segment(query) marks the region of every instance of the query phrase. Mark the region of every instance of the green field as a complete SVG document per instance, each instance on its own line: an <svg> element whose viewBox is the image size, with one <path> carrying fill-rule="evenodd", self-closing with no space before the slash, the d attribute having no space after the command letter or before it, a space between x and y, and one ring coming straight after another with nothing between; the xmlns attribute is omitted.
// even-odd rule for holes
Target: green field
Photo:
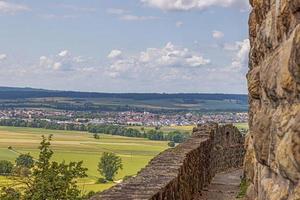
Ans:
<svg viewBox="0 0 300 200"><path fill-rule="evenodd" d="M158 93L93 93L64 91L55 91L30 88L18 88L0 87L0 105L5 108L34 108L55 109L85 111L133 111L131 110L143 112L146 111L164 113L165 111L172 112L182 111L186 112L193 111L209 112L240 111L248 111L248 100L247 95L227 94L175 93L177 94Z"/></svg>
<svg viewBox="0 0 300 200"><path fill-rule="evenodd" d="M241 129L248 130L249 128L249 127L248 123L235 123L234 125L239 129Z"/></svg>
<svg viewBox="0 0 300 200"><path fill-rule="evenodd" d="M0 160L9 160L13 162L19 154L12 151L8 150L8 146L12 146L16 150L22 153L30 152L36 158L38 154L38 148L42 135L46 135L53 134L52 149L54 150L55 154L53 159L57 161L83 161L85 166L89 169L87 173L89 178L80 179L79 182L80 189L85 192L92 191L101 191L111 187L115 183L99 184L95 184L96 181L100 176L97 170L97 165L102 152L114 152L119 155L122 159L124 167L123 168L116 177L116 180L120 180L127 175L134 175L142 168L155 156L159 153L168 148L166 141L152 141L140 138L132 138L100 134L100 139L98 140L94 139L92 135L86 132L70 131L62 131L42 129L32 128L0 127ZM161 131L168 132L178 130L187 132L191 132L194 126L169 126L161 127ZM16 184L11 180L0 176L0 187ZM248 123L238 123L234 125L241 129L248 129ZM130 128L141 129L143 126L130 126ZM155 127L144 127L145 130L155 129Z"/></svg>
<svg viewBox="0 0 300 200"><path fill-rule="evenodd" d="M179 131L183 132L187 132L191 133L194 127L197 127L194 125L187 125L185 126L166 126L160 127L160 129L158 130L165 132L170 132L178 130ZM146 131L153 130L155 130L155 127L153 126L129 126L126 128L131 128L136 129L140 131L143 129Z"/></svg>
<svg viewBox="0 0 300 200"><path fill-rule="evenodd" d="M168 148L167 142L161 141L151 141L146 139L136 138L131 138L101 134L99 140L94 139L92 135L86 132L68 131L62 131L28 128L4 127L0 127L0 160L9 160L14 162L18 154L7 149L10 145L16 150L23 153L29 152L36 158L38 154L38 147L42 135L46 135L53 134L52 149L54 150L55 154L53 159L57 161L83 161L86 168L88 168L88 178L79 180L80 188L85 191L101 191L112 186L115 183L101 184L95 184L95 182L100 176L97 170L97 165L102 152L114 152L122 158L123 164L123 168L116 177L116 180L120 180L127 175L134 175L142 168L155 156L162 151ZM0 187L13 183L5 177L0 177Z"/></svg>
<svg viewBox="0 0 300 200"><path fill-rule="evenodd" d="M161 131L165 132L169 132L173 131L178 130L182 132L187 132L191 133L194 127L196 127L196 125L188 125L184 126L165 126L160 128ZM239 129L243 129L247 130L249 129L248 124L249 123L234 123L234 127L235 126ZM141 131L141 130L143 127L145 131L152 130L156 129L154 128L156 127L152 127L136 126L128 126L128 128L132 128L137 129Z"/></svg>

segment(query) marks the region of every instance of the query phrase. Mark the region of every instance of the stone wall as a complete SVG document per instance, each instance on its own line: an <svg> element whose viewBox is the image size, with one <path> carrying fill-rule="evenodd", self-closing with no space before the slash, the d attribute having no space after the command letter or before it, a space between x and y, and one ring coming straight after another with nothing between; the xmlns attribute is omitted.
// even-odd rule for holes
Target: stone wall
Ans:
<svg viewBox="0 0 300 200"><path fill-rule="evenodd" d="M300 0L249 0L253 8L250 16L249 23L250 38L251 46L248 79L248 83L250 98L250 121L249 119L250 131L247 140L247 152L245 162L245 167L246 173L252 184L248 192L248 199L265 200L293 200L300 199L300 100Z"/></svg>
<svg viewBox="0 0 300 200"><path fill-rule="evenodd" d="M193 135L190 139L174 148L166 150L153 159L146 167L139 172L137 176L117 185L112 188L97 195L91 198L93 200L146 200L191 200L199 196L203 187L209 183L216 172L227 170L231 168L241 167L243 162L244 154L244 138L237 128L231 125L219 126L216 124L207 124L196 127L193 132Z"/></svg>

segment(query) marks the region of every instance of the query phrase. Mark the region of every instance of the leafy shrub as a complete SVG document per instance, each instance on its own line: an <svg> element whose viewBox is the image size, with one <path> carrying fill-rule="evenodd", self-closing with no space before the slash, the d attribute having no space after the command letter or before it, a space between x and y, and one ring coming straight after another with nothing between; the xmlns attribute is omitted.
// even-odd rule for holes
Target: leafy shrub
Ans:
<svg viewBox="0 0 300 200"><path fill-rule="evenodd" d="M98 178L97 183L98 184L102 184L107 183L107 180L106 179L101 177L102 178Z"/></svg>
<svg viewBox="0 0 300 200"><path fill-rule="evenodd" d="M100 139L100 136L96 133L94 133L93 136L95 139Z"/></svg>
<svg viewBox="0 0 300 200"><path fill-rule="evenodd" d="M31 170L29 168L20 166L17 166L13 168L13 175L21 177L29 177L30 174L31 176Z"/></svg>
<svg viewBox="0 0 300 200"><path fill-rule="evenodd" d="M21 195L20 192L19 192L12 188L5 188L5 187L1 189L0 194L0 199L3 200L19 200Z"/></svg>
<svg viewBox="0 0 300 200"><path fill-rule="evenodd" d="M40 152L39 157L34 166L32 175L32 179L28 185L24 193L24 200L30 200L53 199L64 199L81 200L81 192L78 188L76 179L88 176L86 174L87 169L82 166L84 162L71 162L67 165L65 162L59 163L51 160L54 153L50 147L50 142L52 138L52 134L48 138L42 137L42 141L39 147Z"/></svg>
<svg viewBox="0 0 300 200"><path fill-rule="evenodd" d="M21 155L17 157L16 161L15 161L17 166L29 168L29 169L33 167L34 166L34 162L33 157L29 154L21 154Z"/></svg>
<svg viewBox="0 0 300 200"><path fill-rule="evenodd" d="M170 141L168 144L168 146L173 148L174 146L175 148L175 142L174 141Z"/></svg>
<svg viewBox="0 0 300 200"><path fill-rule="evenodd" d="M3 175L10 175L12 173L13 167L14 165L9 161L5 160L1 160L0 163L0 174Z"/></svg>
<svg viewBox="0 0 300 200"><path fill-rule="evenodd" d="M240 190L238 196L237 194L237 198L241 198L240 199L244 198L247 192L247 190L250 184L249 185L249 181L247 181L244 177L241 181L240 186Z"/></svg>

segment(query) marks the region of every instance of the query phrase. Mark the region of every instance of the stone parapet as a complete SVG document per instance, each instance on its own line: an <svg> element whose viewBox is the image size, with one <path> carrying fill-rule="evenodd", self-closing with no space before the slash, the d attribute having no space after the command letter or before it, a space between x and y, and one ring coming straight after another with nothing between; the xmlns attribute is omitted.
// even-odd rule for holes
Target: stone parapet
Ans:
<svg viewBox="0 0 300 200"><path fill-rule="evenodd" d="M129 179L91 198L91 200L178 200L191 200L201 195L201 191L203 187L209 184L215 173L242 166L244 155L244 137L234 126L230 125L219 126L213 123L213 124L200 125L194 129L192 137L183 143L174 148L166 150L151 160L147 166L139 172L137 176Z"/></svg>

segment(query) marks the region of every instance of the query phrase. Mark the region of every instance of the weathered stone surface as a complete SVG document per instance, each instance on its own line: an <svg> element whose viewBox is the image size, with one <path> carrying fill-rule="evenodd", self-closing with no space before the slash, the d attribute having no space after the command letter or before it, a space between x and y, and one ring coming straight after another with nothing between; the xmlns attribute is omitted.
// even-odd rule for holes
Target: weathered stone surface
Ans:
<svg viewBox="0 0 300 200"><path fill-rule="evenodd" d="M216 174L216 175L211 182L207 188L206 186L203 190L201 197L200 198L194 200L235 200L240 190L241 177L244 170L240 169L233 169L235 170L231 170L224 172Z"/></svg>
<svg viewBox="0 0 300 200"><path fill-rule="evenodd" d="M244 148L244 136L239 132L237 128L231 125L219 126L213 123L199 126L193 130L193 136L187 141L179 145L175 148L166 150L153 159L146 167L139 172L137 176L115 186L110 189L99 194L91 198L91 200L179 200L188 200L199 199L201 196L201 190L210 183L215 174L233 168L238 168L242 166L245 151Z"/></svg>
<svg viewBox="0 0 300 200"><path fill-rule="evenodd" d="M248 193L248 199L267 200L290 200L299 199L300 189L300 94L300 0L249 0L253 8L249 20L249 29L251 46L248 79L248 84L250 100L249 122L250 128L249 135L247 138L247 152L245 158L245 174L252 183Z"/></svg>

